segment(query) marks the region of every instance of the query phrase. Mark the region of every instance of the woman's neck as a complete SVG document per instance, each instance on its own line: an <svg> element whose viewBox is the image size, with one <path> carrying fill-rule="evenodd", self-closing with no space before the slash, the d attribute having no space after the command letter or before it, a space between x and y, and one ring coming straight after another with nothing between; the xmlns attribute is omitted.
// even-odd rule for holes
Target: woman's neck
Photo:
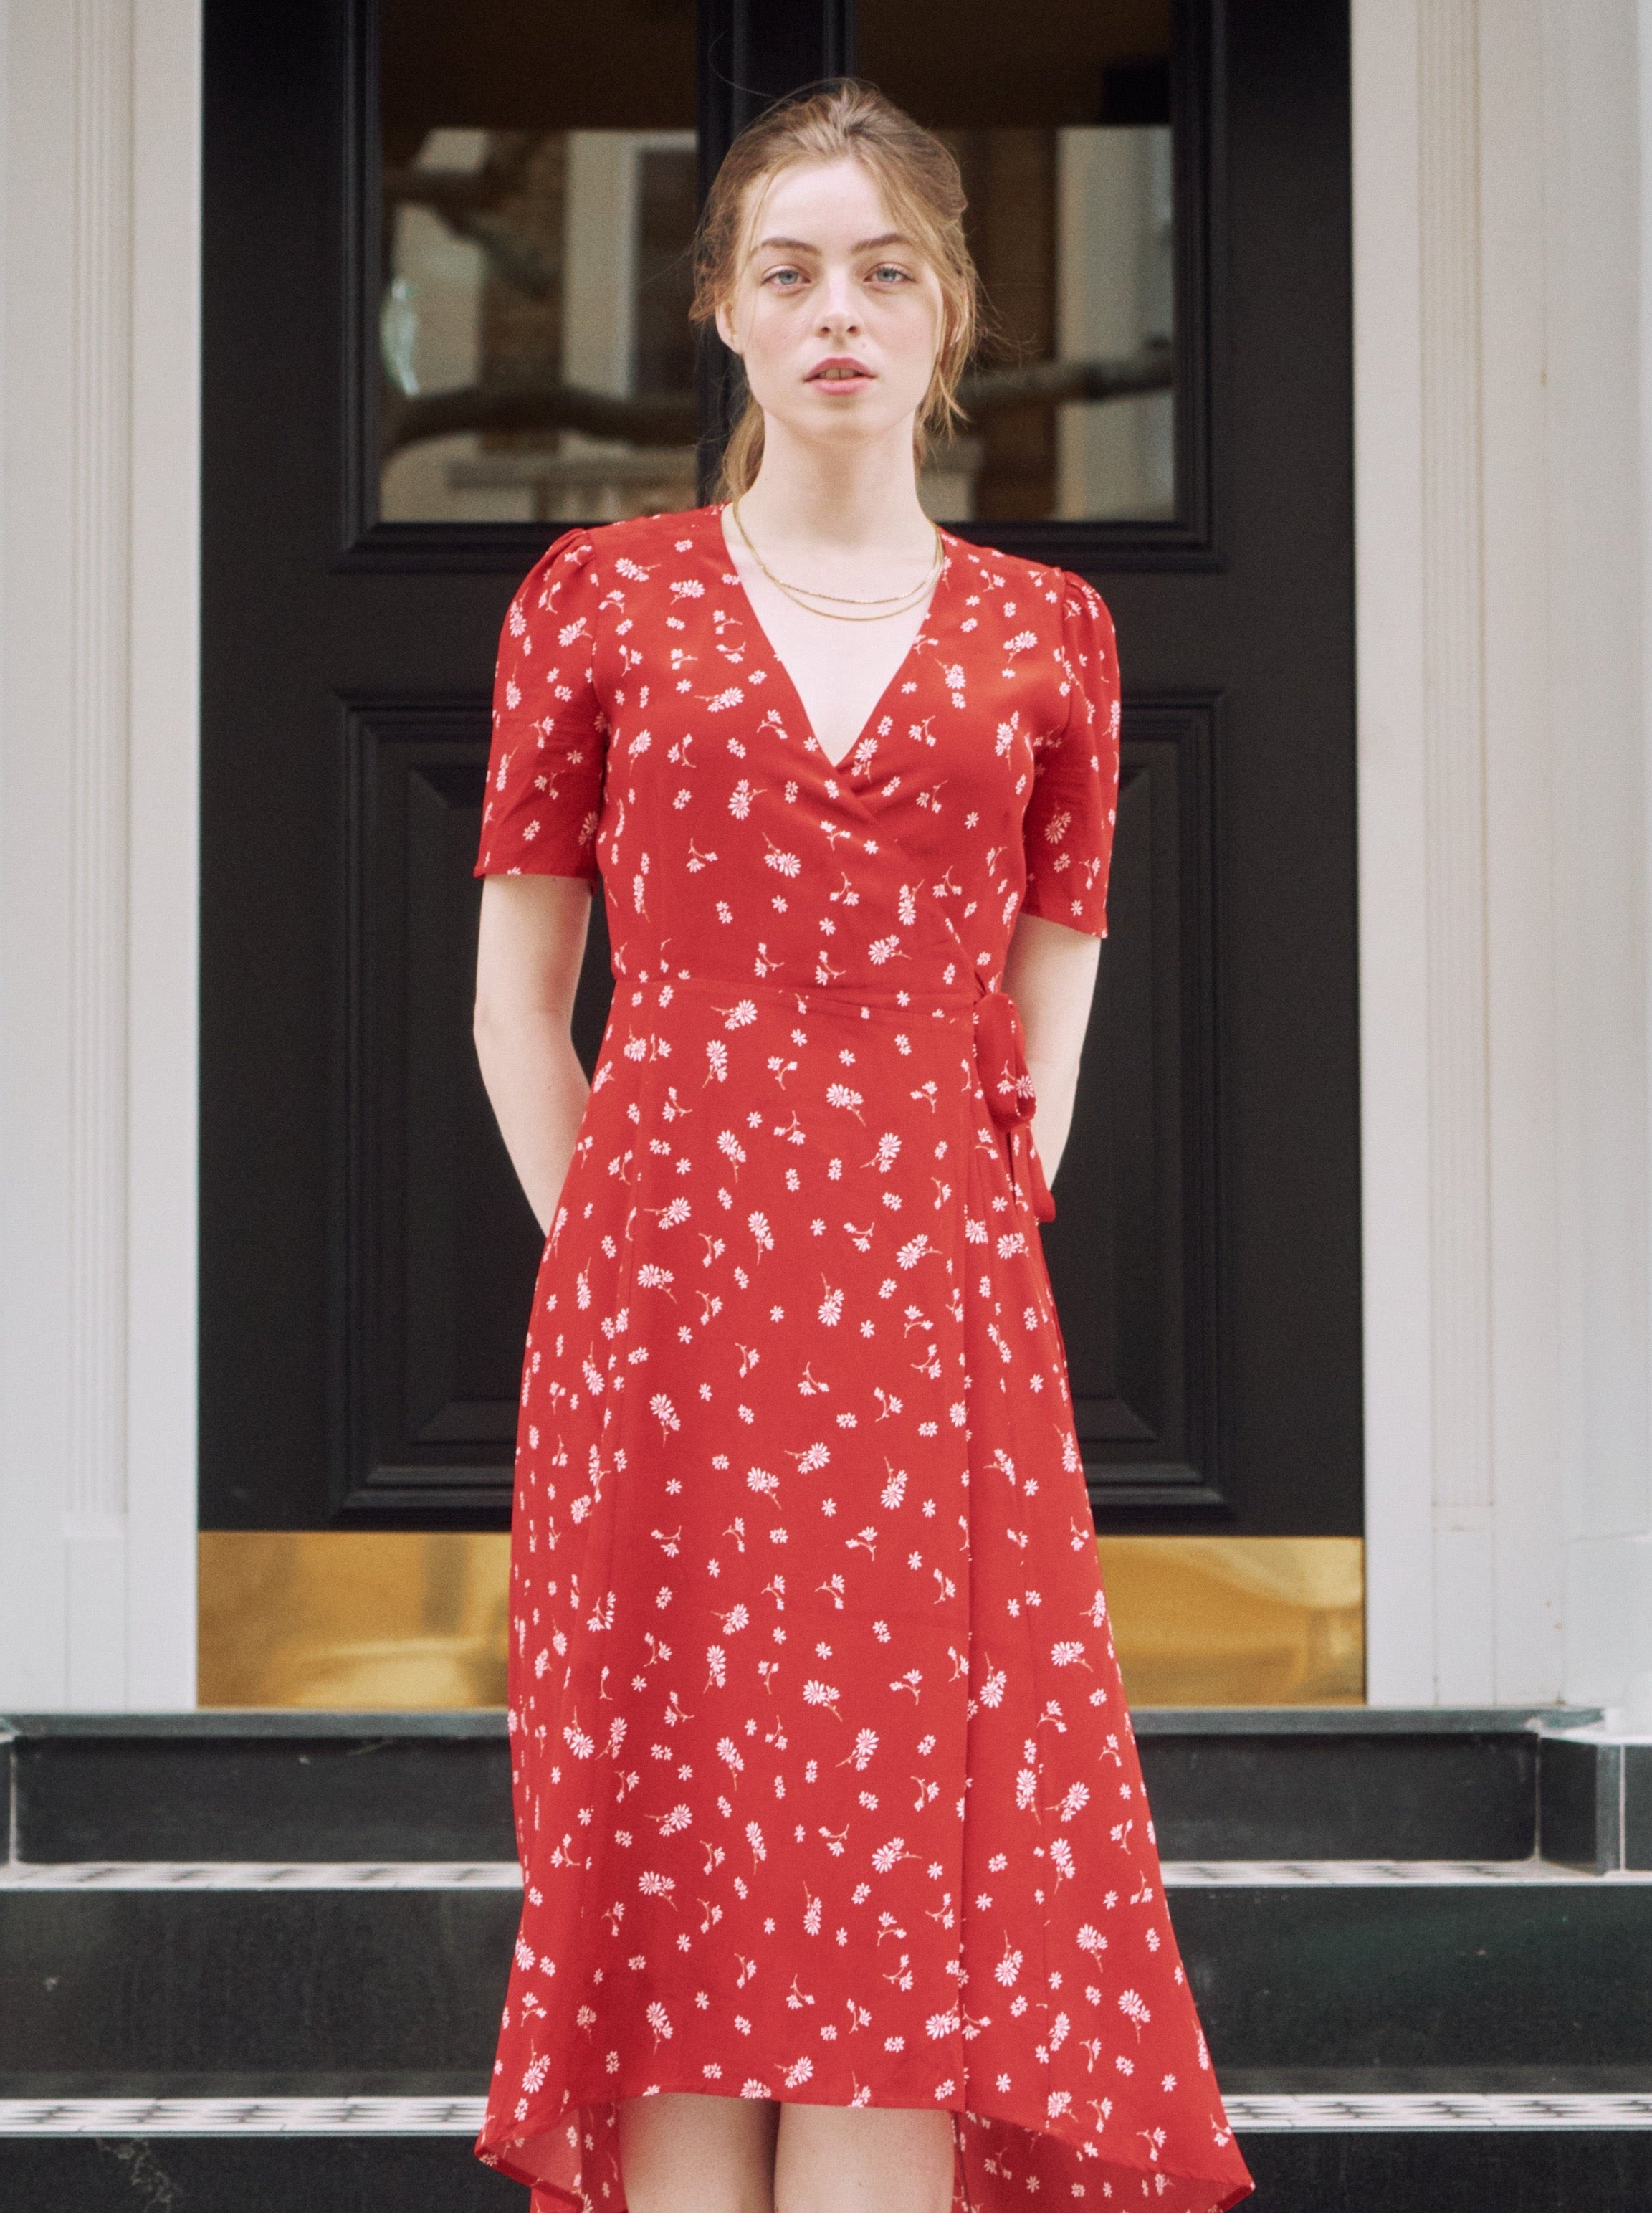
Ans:
<svg viewBox="0 0 1652 2213"><path fill-rule="evenodd" d="M765 446L758 477L741 499L740 511L761 541L778 547L810 546L851 554L913 555L927 561L934 547L934 528L918 501L911 422L894 426L887 436L861 443L826 443L799 440L771 419L765 425Z"/></svg>

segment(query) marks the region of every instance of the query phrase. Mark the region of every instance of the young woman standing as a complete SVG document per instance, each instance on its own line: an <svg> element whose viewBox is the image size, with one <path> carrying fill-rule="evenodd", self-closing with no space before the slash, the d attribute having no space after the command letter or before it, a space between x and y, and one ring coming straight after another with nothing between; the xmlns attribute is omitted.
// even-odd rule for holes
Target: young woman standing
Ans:
<svg viewBox="0 0 1652 2213"><path fill-rule="evenodd" d="M523 583L504 625L484 832L477 1044L502 1131L546 1236L525 1363L512 1562L510 1730L525 1900L480 2156L535 2187L535 2207L680 2213L1006 2213L1039 2202L1215 2213L1248 2194L1171 1930L1100 1587L1058 1324L1037 1233L1068 1131L1100 947L1118 780L1119 675L1107 610L1082 579L964 544L929 522L916 491L922 437L950 419L977 317L957 169L942 145L869 88L845 82L769 111L730 149L701 223L696 304L742 362L751 398L728 454L727 503L567 533ZM588 1089L568 1033L593 885L602 884L616 983L600 1061Z"/></svg>

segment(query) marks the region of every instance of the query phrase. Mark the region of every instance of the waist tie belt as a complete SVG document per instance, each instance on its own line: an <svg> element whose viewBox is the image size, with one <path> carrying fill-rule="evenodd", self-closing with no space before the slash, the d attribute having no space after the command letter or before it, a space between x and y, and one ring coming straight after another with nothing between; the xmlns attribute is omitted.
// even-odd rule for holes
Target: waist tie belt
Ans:
<svg viewBox="0 0 1652 2213"><path fill-rule="evenodd" d="M710 978L682 971L640 980L615 973L616 992L628 989L637 998L646 991L732 993L741 997L768 997L789 1003L802 1012L818 1001L858 1003L864 1013L875 1003L885 1013L910 1011L915 1003L972 1015L974 1063L991 1119L1003 1137L1012 1177L1022 1198L1040 1222L1053 1219L1056 1210L1033 1140L1031 1125L1037 1101L1026 1061L1024 1031L1013 998L976 972L973 997L966 986L950 991L924 992L892 987L883 991L853 986L820 986Z"/></svg>
<svg viewBox="0 0 1652 2213"><path fill-rule="evenodd" d="M1039 1222L1053 1219L1056 1210L1033 1142L1031 1125L1037 1101L1026 1061L1024 1031L1014 1000L999 988L984 988L973 1008L974 1051L977 1070L992 1119L1004 1137L1013 1177L1022 1197Z"/></svg>

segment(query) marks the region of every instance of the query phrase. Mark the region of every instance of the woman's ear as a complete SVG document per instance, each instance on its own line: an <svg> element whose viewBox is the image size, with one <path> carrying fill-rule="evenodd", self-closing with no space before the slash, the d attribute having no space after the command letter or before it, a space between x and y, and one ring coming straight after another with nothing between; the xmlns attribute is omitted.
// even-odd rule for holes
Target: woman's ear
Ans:
<svg viewBox="0 0 1652 2213"><path fill-rule="evenodd" d="M715 324L719 336L727 348L737 355L741 351L736 341L733 321L726 301L719 303L715 311Z"/></svg>

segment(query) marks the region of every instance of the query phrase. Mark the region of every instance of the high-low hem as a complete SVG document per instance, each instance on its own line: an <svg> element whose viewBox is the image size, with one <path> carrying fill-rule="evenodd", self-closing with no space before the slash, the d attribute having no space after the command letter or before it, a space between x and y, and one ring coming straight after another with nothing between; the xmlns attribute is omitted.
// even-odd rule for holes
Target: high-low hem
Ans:
<svg viewBox="0 0 1652 2213"><path fill-rule="evenodd" d="M1227 2213L1252 2193L1248 2184L1234 2186L1229 2163L1204 2174L1180 2163L1110 2155L1087 2134L997 2106L990 2090L977 2101L969 2090L924 2105L857 2083L847 2096L821 2095L824 2085L809 2082L815 2094L747 2076L739 2089L722 2082L654 2075L634 2088L611 2090L600 2100L566 2100L558 2116L520 2136L479 2137L475 2154L483 2162L533 2192L531 2213L627 2213L618 2147L617 2106L629 2098L660 2094L693 2094L763 2100L782 2105L944 2111L954 2116L954 2213L1022 2213L1033 2188L1048 2204L1052 2186L1064 2204L1115 2210L1151 2206L1156 2213Z"/></svg>

